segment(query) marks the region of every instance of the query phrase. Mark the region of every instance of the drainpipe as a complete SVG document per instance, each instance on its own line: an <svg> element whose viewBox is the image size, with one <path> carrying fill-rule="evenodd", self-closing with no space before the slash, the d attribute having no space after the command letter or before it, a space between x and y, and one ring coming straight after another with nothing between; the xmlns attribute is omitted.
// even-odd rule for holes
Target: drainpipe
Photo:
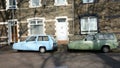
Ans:
<svg viewBox="0 0 120 68"><path fill-rule="evenodd" d="M75 7L74 9L75 5L75 0L73 0L72 8L73 12L73 35L75 31L74 32L74 28L75 18Z"/></svg>

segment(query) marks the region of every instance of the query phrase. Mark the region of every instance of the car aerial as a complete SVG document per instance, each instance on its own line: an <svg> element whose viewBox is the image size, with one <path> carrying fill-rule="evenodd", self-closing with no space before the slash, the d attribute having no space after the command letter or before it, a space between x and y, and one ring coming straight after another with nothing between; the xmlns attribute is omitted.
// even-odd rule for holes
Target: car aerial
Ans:
<svg viewBox="0 0 120 68"><path fill-rule="evenodd" d="M46 52L48 50L57 50L57 45L56 41L52 36L48 35L34 35L27 37L25 41L20 42L16 43L14 43L12 47L14 50L21 51L25 50L32 51L40 51L42 53Z"/></svg>
<svg viewBox="0 0 120 68"><path fill-rule="evenodd" d="M118 42L116 37L114 33L97 33L92 35L88 35L82 40L72 41L69 43L68 44L67 48L68 46L68 50L72 50L70 49L75 50L100 50L105 53L111 51L109 50L116 49L118 46Z"/></svg>

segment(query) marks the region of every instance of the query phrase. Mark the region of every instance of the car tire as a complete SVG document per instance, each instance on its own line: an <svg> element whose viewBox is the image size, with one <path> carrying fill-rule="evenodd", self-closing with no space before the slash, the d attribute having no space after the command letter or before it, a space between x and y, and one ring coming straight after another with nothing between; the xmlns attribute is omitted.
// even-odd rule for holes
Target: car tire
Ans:
<svg viewBox="0 0 120 68"><path fill-rule="evenodd" d="M22 50L17 50L17 52L22 52Z"/></svg>
<svg viewBox="0 0 120 68"><path fill-rule="evenodd" d="M69 49L68 45L67 47L67 51L70 52L73 50Z"/></svg>
<svg viewBox="0 0 120 68"><path fill-rule="evenodd" d="M111 49L107 46L103 46L101 50L102 50L103 53L108 53L110 50Z"/></svg>
<svg viewBox="0 0 120 68"><path fill-rule="evenodd" d="M43 47L40 47L39 50L40 53L45 53L46 51L47 50Z"/></svg>

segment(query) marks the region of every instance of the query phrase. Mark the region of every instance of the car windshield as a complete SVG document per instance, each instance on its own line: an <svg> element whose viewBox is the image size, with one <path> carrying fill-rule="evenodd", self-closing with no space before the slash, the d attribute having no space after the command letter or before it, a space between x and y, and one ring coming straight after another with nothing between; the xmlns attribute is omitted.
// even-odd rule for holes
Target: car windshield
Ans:
<svg viewBox="0 0 120 68"><path fill-rule="evenodd" d="M32 37L28 37L26 41L35 41L36 37L34 36L30 36Z"/></svg>
<svg viewBox="0 0 120 68"><path fill-rule="evenodd" d="M51 37L53 41L53 42L57 42L56 41L52 35Z"/></svg>
<svg viewBox="0 0 120 68"><path fill-rule="evenodd" d="M85 40L90 41L94 39L94 36L92 35L87 35L87 38L86 36Z"/></svg>

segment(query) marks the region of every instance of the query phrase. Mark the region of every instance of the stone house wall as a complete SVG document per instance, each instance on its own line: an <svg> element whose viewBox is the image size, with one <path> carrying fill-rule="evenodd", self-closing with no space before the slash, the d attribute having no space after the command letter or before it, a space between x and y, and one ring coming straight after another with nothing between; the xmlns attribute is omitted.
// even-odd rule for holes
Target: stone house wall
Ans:
<svg viewBox="0 0 120 68"><path fill-rule="evenodd" d="M17 24L17 29L18 27L17 32L19 41L21 41L25 39L28 35L29 32L27 31L31 28L28 27L28 21L26 21L30 18L34 18L35 17L39 18L43 18L45 19L44 24L45 24L44 28L45 30L45 34L49 34L55 36L53 37L57 37L55 35L56 30L55 29L56 25L55 27L56 20L55 22L56 17L62 16L66 16L68 19L68 21L70 21L68 25L70 25L70 27L73 22L73 0L67 0L68 4L68 5L59 6L55 6L54 4L54 0L42 0L41 4L45 1L46 1L46 5L40 6L41 7L31 8L29 6L29 1L31 0L17 0L17 6L18 8L14 10L10 9L6 10L6 0L4 1L0 1L0 17L1 15L0 22L1 23L0 26L2 26L0 29L2 32L3 28L5 29L4 32L5 32L4 36L6 39L4 40L8 41L9 40L8 37L9 39L8 34L9 34L8 29L9 29L8 26L8 20L16 19L18 23ZM71 28L69 28L70 34L71 32ZM2 34L0 38L3 38L3 36ZM1 25L2 24L4 25Z"/></svg>
<svg viewBox="0 0 120 68"><path fill-rule="evenodd" d="M98 19L98 32L104 32L111 33L111 32L116 34L116 35L119 41L120 37L120 1L116 0L117 1L113 0L97 0L97 2L93 3L88 3L84 4L83 5L82 0L76 0L74 5L75 7L75 11L74 24L75 22L74 28L75 26L74 30L75 28L74 32L75 34L69 37L71 37L71 40L76 40L81 39L86 35L81 34L80 27L81 26L80 23L80 17L85 16L90 16L92 15L97 17Z"/></svg>

